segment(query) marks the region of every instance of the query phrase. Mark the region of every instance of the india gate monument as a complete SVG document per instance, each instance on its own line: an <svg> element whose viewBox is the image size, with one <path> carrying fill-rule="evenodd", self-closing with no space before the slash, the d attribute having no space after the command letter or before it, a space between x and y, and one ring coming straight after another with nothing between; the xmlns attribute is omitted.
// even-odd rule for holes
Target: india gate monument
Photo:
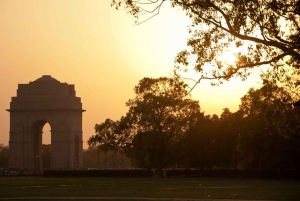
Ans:
<svg viewBox="0 0 300 201"><path fill-rule="evenodd" d="M82 134L82 114L85 110L82 109L81 99L76 96L75 86L71 84L62 83L48 75L43 76L28 84L18 84L17 96L12 98L10 105L10 109L6 109L10 114L10 127L9 150L9 167L18 169L40 171L42 170L42 144L43 126L48 122L51 128L51 168L56 169L72 169L82 167L82 151L83 147Z"/></svg>

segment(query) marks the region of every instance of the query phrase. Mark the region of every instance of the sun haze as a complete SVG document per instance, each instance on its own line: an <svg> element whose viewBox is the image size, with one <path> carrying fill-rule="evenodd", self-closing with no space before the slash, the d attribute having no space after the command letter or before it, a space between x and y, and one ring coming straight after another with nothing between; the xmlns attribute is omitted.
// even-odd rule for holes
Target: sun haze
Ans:
<svg viewBox="0 0 300 201"><path fill-rule="evenodd" d="M151 77L170 76L172 72L176 53L185 48L188 35L186 27L190 24L190 20L181 11L172 9L166 6L161 10L161 14L138 26L134 25L134 19L125 12L117 11L110 6L110 1L96 0L53 0L49 1L21 0L0 0L0 80L1 86L0 91L1 95L0 104L0 143L8 144L9 138L9 113L5 111L9 106L12 96L16 96L16 91L19 83L25 84L35 80L44 75L50 75L61 82L75 85L76 95L82 98L83 109L87 110L83 115L83 132L84 148L88 147L86 141L94 132L94 124L103 122L107 117L116 120L126 113L125 101L134 96L133 89L140 79L144 77ZM255 78L238 84L227 83L220 87L212 87L207 83L201 83L193 92L193 98L200 100L201 109L207 114L220 114L223 108L228 107L233 111L238 110L239 98L246 93L250 86L256 84L259 80ZM45 135L44 143L50 143L50 135ZM50 130L49 126L45 130Z"/></svg>

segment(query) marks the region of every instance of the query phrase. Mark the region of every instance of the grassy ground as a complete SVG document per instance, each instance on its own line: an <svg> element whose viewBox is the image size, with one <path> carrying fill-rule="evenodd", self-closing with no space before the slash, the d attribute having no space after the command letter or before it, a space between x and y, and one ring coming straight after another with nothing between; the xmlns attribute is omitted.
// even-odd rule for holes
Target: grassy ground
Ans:
<svg viewBox="0 0 300 201"><path fill-rule="evenodd" d="M168 178L164 179L152 178L56 178L34 177L0 177L0 198L7 197L127 197L170 198L192 198L215 199L246 199L261 200L265 199L274 200L300 200L300 182L294 181L265 180L253 179L237 179L203 178Z"/></svg>

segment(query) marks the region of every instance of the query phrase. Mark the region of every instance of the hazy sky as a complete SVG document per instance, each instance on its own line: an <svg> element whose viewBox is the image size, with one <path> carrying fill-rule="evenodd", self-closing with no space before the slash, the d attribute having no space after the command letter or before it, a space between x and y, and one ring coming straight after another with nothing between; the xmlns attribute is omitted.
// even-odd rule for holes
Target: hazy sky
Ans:
<svg viewBox="0 0 300 201"><path fill-rule="evenodd" d="M94 132L94 124L103 122L107 117L116 120L126 113L125 102L130 98L134 97L133 88L143 77L150 77L171 76L176 53L184 49L188 35L186 27L191 21L179 10L164 6L160 15L143 24L136 26L133 18L124 11L116 10L110 6L111 0L0 0L0 108L0 143L8 144L9 138L9 113L5 110L9 108L11 97L16 95L18 83L28 83L35 80L43 75L50 75L61 82L66 82L70 84L75 84L75 89L78 97L82 99L83 109L87 110L83 115L83 132L84 148L87 148L86 141ZM225 84L220 87L213 87L203 81L192 93L193 98L200 101L200 105L205 114L220 114L223 108L228 107L233 112L237 110L242 96L247 92L250 87L260 82L259 76L255 76L245 82L233 81ZM50 143L50 135L47 131L43 139L44 143ZM49 126L43 130L50 130Z"/></svg>

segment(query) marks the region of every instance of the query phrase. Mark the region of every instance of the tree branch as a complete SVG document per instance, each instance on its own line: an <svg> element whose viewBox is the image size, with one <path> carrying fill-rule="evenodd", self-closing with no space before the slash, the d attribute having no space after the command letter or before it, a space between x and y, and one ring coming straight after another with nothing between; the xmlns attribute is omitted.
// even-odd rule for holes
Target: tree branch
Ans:
<svg viewBox="0 0 300 201"><path fill-rule="evenodd" d="M197 80L192 79L188 78L184 78L182 79L187 79L191 80L195 82L193 86L190 89L187 94L187 95L191 93L191 91L202 81L200 80L204 80L227 79L231 77L231 76L235 74L240 70L246 68L251 68L257 66L269 64L273 62L275 62L279 60L288 55L287 53L284 53L276 57L271 59L271 60L255 63L238 66L237 68L232 68L231 72L228 74L220 76L212 77L206 77L203 75Z"/></svg>
<svg viewBox="0 0 300 201"><path fill-rule="evenodd" d="M293 56L298 57L300 57L300 53L299 53L295 51L290 48L288 48L282 44L276 41L272 40L269 40L271 41L259 39L259 38L241 34L235 31L232 26L230 22L230 20L227 14L221 9L209 0L205 1L210 5L209 7L213 8L222 15L225 21L228 28L228 29L222 26L222 25L208 19L209 18L204 17L191 6L196 5L202 8L206 8L209 6L201 6L200 3L195 1L193 4L184 3L177 0L174 0L180 5L182 5L189 8L193 13L203 20L221 29L238 38L242 40L245 40L263 44L269 46L275 47L280 49L288 53Z"/></svg>

